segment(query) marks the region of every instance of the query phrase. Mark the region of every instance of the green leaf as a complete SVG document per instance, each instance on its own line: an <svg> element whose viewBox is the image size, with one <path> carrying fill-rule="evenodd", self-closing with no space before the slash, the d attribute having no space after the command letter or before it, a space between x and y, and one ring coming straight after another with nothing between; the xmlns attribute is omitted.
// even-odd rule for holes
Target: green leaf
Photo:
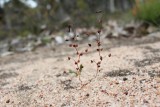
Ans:
<svg viewBox="0 0 160 107"><path fill-rule="evenodd" d="M75 71L71 70L69 70L70 75L71 74L75 74L77 77L78 75Z"/></svg>
<svg viewBox="0 0 160 107"><path fill-rule="evenodd" d="M80 68L80 70L78 71L82 72L82 70L84 67L81 63Z"/></svg>

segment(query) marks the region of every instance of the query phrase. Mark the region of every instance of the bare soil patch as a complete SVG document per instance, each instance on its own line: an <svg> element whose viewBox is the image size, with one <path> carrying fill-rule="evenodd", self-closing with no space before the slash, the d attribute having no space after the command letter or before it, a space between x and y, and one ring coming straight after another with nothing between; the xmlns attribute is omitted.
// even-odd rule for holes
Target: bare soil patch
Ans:
<svg viewBox="0 0 160 107"><path fill-rule="evenodd" d="M102 65L103 70L99 74L97 78L89 84L82 89L79 89L80 85L78 78L76 78L74 74L68 73L69 69L74 70L73 64L67 61L67 56L72 54L74 58L74 52L70 49L65 47L67 45L62 45L58 47L53 51L45 48L41 48L35 51L21 54L16 54L11 56L5 57L0 59L0 103L1 107L6 107L10 106L17 107L68 107L95 107L110 106L114 107L125 106L152 106L150 107L160 106L160 42L160 38L148 37L134 39L132 38L115 40L117 39L104 40L104 45L105 51L101 54L107 55L111 53L113 57L107 57ZM83 57L84 70L82 73L82 81L85 82L94 76L96 72L96 67L89 63L91 58L96 58L97 54L94 50ZM85 43L81 47L82 50L86 45Z"/></svg>

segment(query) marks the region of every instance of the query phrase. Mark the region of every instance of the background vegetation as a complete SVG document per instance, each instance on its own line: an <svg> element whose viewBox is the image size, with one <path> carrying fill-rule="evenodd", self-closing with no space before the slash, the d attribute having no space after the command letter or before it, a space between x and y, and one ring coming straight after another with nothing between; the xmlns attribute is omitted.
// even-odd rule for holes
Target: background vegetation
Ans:
<svg viewBox="0 0 160 107"><path fill-rule="evenodd" d="M148 23L151 23L155 25L159 25L160 23L160 10L159 12L160 8L160 1L158 0L149 0L144 3L142 3L138 4L138 3L136 4L135 13L136 18L137 18L144 21Z"/></svg>
<svg viewBox="0 0 160 107"><path fill-rule="evenodd" d="M133 8L132 12L136 18L141 19L145 21L148 21L155 24L159 23L160 10L159 1L160 0L149 0L153 2L144 2L148 0L101 0L102 1L96 0L1 0L4 1L3 6L1 3L0 10L0 38L19 36L25 36L29 34L33 34L37 35L46 29L50 31L50 33L55 32L56 32L60 29L64 28L69 23L74 23L75 27L88 27L93 26L95 25L96 17L95 12L98 11L102 10L103 12L103 18L106 23L108 19L113 17L119 19L121 16L125 20L129 19L128 11ZM27 5L26 1L34 1L37 5L36 7L32 7L28 5ZM124 14L125 12L125 15L121 15Z"/></svg>

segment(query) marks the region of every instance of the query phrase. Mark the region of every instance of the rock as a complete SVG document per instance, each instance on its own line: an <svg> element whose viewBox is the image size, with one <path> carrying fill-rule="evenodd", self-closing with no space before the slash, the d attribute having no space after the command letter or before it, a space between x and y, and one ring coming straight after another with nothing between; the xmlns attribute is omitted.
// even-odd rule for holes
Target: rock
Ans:
<svg viewBox="0 0 160 107"><path fill-rule="evenodd" d="M112 35L114 37L121 37L119 36L128 37L129 36L127 32L122 29L124 28L117 28L119 27L116 28L111 31L111 35L110 36Z"/></svg>
<svg viewBox="0 0 160 107"><path fill-rule="evenodd" d="M159 30L158 28L153 26L149 26L148 30L149 34L155 32Z"/></svg>
<svg viewBox="0 0 160 107"><path fill-rule="evenodd" d="M1 44L0 45L0 53L7 52L9 49L9 44L7 43L3 43Z"/></svg>
<svg viewBox="0 0 160 107"><path fill-rule="evenodd" d="M19 44L21 42L21 38L18 37L18 38L11 40L11 41L10 45L14 46Z"/></svg>
<svg viewBox="0 0 160 107"><path fill-rule="evenodd" d="M20 52L24 52L24 51L23 47L24 49L27 44L27 39L26 38L24 39L23 37L23 39L19 37L14 39L10 42L10 49L11 51ZM30 41L29 40L29 42L30 42Z"/></svg>
<svg viewBox="0 0 160 107"><path fill-rule="evenodd" d="M154 32L156 33L152 33L147 36L151 37L160 38L160 32Z"/></svg>
<svg viewBox="0 0 160 107"><path fill-rule="evenodd" d="M69 32L67 36L71 38L74 37L74 33L73 32Z"/></svg>
<svg viewBox="0 0 160 107"><path fill-rule="evenodd" d="M8 56L13 54L15 53L11 52L7 51L8 52L1 53L0 56L3 57Z"/></svg>
<svg viewBox="0 0 160 107"><path fill-rule="evenodd" d="M37 37L33 35L29 34L26 39L29 41L36 41L37 39Z"/></svg>
<svg viewBox="0 0 160 107"><path fill-rule="evenodd" d="M125 37L129 37L130 36L128 32L126 30L125 31L123 27L118 26L117 22L115 21L109 21L107 26L105 26L106 30L105 34L108 36L105 36L110 38L113 37L117 37L115 38L120 37L122 37L120 36Z"/></svg>
<svg viewBox="0 0 160 107"><path fill-rule="evenodd" d="M15 51L21 53L31 50L26 47L23 48L16 48Z"/></svg>
<svg viewBox="0 0 160 107"><path fill-rule="evenodd" d="M118 27L117 21L113 20L109 20L108 22L108 26L112 29L115 29L113 28Z"/></svg>
<svg viewBox="0 0 160 107"><path fill-rule="evenodd" d="M20 47L15 47L14 51L22 53L21 52L33 51L35 48L34 42L30 42L24 46Z"/></svg>
<svg viewBox="0 0 160 107"><path fill-rule="evenodd" d="M39 46L43 45L41 38L38 38L36 42L35 41L35 46Z"/></svg>
<svg viewBox="0 0 160 107"><path fill-rule="evenodd" d="M134 36L139 37L141 37L146 35L150 33L148 32L149 24L147 23L141 23L137 26L136 31L136 35Z"/></svg>
<svg viewBox="0 0 160 107"><path fill-rule="evenodd" d="M41 37L40 39L42 42L42 44L46 45L50 43L51 43L52 39L52 37L50 36L43 36L45 37Z"/></svg>
<svg viewBox="0 0 160 107"><path fill-rule="evenodd" d="M90 35L88 38L89 41L92 41L97 39L98 38L94 35Z"/></svg>
<svg viewBox="0 0 160 107"><path fill-rule="evenodd" d="M51 43L47 44L47 48L48 47L53 51L55 51L55 42L53 40Z"/></svg>
<svg viewBox="0 0 160 107"><path fill-rule="evenodd" d="M47 25L43 24L45 25L41 25L40 28L41 30L45 30L47 27Z"/></svg>
<svg viewBox="0 0 160 107"><path fill-rule="evenodd" d="M123 28L123 30L130 34L133 34L135 30L135 27L133 26L127 26Z"/></svg>
<svg viewBox="0 0 160 107"><path fill-rule="evenodd" d="M61 44L64 43L64 39L60 36L56 36L55 39L55 40L57 44Z"/></svg>
<svg viewBox="0 0 160 107"><path fill-rule="evenodd" d="M82 35L86 32L87 32L88 29L84 28L77 28L76 31L77 34L81 35L82 33Z"/></svg>
<svg viewBox="0 0 160 107"><path fill-rule="evenodd" d="M45 36L45 37L50 35L51 33L51 31L47 30L43 30L45 31L42 31L40 35L43 37Z"/></svg>

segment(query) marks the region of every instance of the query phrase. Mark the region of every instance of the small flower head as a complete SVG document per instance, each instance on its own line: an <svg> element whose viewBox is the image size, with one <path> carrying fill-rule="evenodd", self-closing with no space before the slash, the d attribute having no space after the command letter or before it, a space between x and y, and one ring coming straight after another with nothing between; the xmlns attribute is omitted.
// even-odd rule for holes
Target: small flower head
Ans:
<svg viewBox="0 0 160 107"><path fill-rule="evenodd" d="M101 62L103 59L101 55L100 58Z"/></svg>
<svg viewBox="0 0 160 107"><path fill-rule="evenodd" d="M75 48L79 46L77 44L73 44L73 48L74 46Z"/></svg>
<svg viewBox="0 0 160 107"><path fill-rule="evenodd" d="M70 38L74 41L75 39L75 37Z"/></svg>
<svg viewBox="0 0 160 107"><path fill-rule="evenodd" d="M100 60L97 64L98 65L102 64L101 63Z"/></svg>
<svg viewBox="0 0 160 107"><path fill-rule="evenodd" d="M101 32L100 28L97 32L100 34Z"/></svg>
<svg viewBox="0 0 160 107"><path fill-rule="evenodd" d="M83 56L83 53L80 53L80 56Z"/></svg>
<svg viewBox="0 0 160 107"><path fill-rule="evenodd" d="M98 68L100 68L100 65L97 65Z"/></svg>
<svg viewBox="0 0 160 107"><path fill-rule="evenodd" d="M98 11L95 12L97 13L102 13L102 10L98 10Z"/></svg>
<svg viewBox="0 0 160 107"><path fill-rule="evenodd" d="M76 65L79 63L75 62L75 66Z"/></svg>
<svg viewBox="0 0 160 107"><path fill-rule="evenodd" d="M68 57L68 61L69 60L72 58Z"/></svg>
<svg viewBox="0 0 160 107"><path fill-rule="evenodd" d="M86 49L85 51L87 54L88 50L88 49Z"/></svg>
<svg viewBox="0 0 160 107"><path fill-rule="evenodd" d="M99 42L96 44L99 46L101 46L101 43Z"/></svg>
<svg viewBox="0 0 160 107"><path fill-rule="evenodd" d="M91 44L88 44L89 47L91 47Z"/></svg>

